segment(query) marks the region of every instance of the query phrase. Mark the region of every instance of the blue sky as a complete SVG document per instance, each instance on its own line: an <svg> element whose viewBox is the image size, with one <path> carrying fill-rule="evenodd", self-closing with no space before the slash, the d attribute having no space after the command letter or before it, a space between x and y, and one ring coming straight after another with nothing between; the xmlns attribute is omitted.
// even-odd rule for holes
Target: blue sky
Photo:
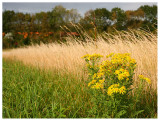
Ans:
<svg viewBox="0 0 160 121"><path fill-rule="evenodd" d="M80 14L82 15L87 11L90 9L102 8L106 8L106 9L110 10L115 7L119 7L123 9L124 10L135 10L141 6L142 5L157 5L157 3L153 2L136 2L130 3L132 2L127 3L121 2L93 2L87 3L81 2L77 3L71 2L67 3L63 2L60 3L56 2L48 2L44 3L36 2L3 2L2 7L3 11L6 10L14 10L16 12L30 13L34 13L44 11L44 12L49 11L50 11L57 5L61 5L68 9L73 9L71 8L77 9Z"/></svg>

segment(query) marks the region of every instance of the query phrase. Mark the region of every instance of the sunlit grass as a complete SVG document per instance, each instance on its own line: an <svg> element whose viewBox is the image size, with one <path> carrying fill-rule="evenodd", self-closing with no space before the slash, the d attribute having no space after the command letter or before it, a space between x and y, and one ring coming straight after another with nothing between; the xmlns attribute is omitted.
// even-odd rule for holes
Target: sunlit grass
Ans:
<svg viewBox="0 0 160 121"><path fill-rule="evenodd" d="M111 35L104 33L103 35L99 35L97 41L95 42L92 40L88 40L88 36L84 36L87 38L85 38L87 42L85 43L78 41L71 37L68 38L68 42L65 44L61 43L63 44L54 43L46 45L43 44L35 46L35 45L24 48L12 49L13 50L3 52L3 58L9 58L15 60L19 60L23 62L25 64L37 66L44 69L52 69L56 70L60 72L65 72L72 73L72 75L77 77L81 76L85 74L87 79L87 75L84 72L85 62L80 58L84 55L87 54L91 54L95 53L103 55L107 55L111 53L130 53L131 57L135 59L137 63L137 67L135 71L137 72L134 76L136 81L137 79L138 75L145 75L152 80L152 85L153 89L157 90L157 36L151 33L145 33L140 31L127 32L126 33L120 32L116 35ZM138 83L135 81L135 85L136 87Z"/></svg>

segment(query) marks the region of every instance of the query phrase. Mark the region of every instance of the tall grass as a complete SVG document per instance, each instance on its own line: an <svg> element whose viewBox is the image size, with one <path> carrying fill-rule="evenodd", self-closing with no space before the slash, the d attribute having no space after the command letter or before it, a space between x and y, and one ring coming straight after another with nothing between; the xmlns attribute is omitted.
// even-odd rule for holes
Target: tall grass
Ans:
<svg viewBox="0 0 160 121"><path fill-rule="evenodd" d="M144 75L151 79L151 86L152 90L147 90L147 88L143 87L145 93L139 94L142 96L136 97L136 94L131 96L140 101L134 105L134 110L146 110L141 114L137 117L148 118L153 118L157 116L157 47L157 35L148 32L142 31L117 32L116 34L106 34L108 33L99 34L96 41L87 34L87 33L77 26L77 30L81 29L80 33L84 32L79 39L71 36L66 38L68 42L59 44L57 43L36 45L4 51L3 54L3 65L3 117L30 117L34 118L37 117L42 118L48 117L52 118L57 117L77 118L88 117L95 117L88 112L95 106L91 102L92 96L88 93L89 89L85 81L88 77L86 66L84 61L81 57L86 54L98 53L105 56L111 53L131 53L131 57L135 59L137 63L137 66L135 71L133 88L138 88L139 84L138 75ZM7 60L15 60L23 62L23 64L21 64L9 61ZM78 40L80 40L86 41L84 42ZM28 66L24 66L24 64Z"/></svg>
<svg viewBox="0 0 160 121"><path fill-rule="evenodd" d="M155 91L157 90L157 36L151 33L148 33L144 31L131 31L129 32L119 32L115 35L105 33L97 37L97 41L95 42L92 40L88 40L88 38L86 35L86 42L84 43L79 41L75 41L75 38L69 37L67 43L63 44L54 43L46 45L42 44L39 46L40 45L35 45L24 48L12 49L13 50L3 52L3 57L22 61L25 65L26 64L37 66L41 68L58 70L59 72L72 73L72 75L78 78L85 74L84 67L85 67L85 63L81 58L83 55L88 54L98 53L102 55L107 55L110 53L131 53L132 58L136 59L138 65L136 69L135 80L135 85L136 87L138 83L136 82L137 78L137 75L141 75L139 74L145 75L151 79L152 81L152 86Z"/></svg>

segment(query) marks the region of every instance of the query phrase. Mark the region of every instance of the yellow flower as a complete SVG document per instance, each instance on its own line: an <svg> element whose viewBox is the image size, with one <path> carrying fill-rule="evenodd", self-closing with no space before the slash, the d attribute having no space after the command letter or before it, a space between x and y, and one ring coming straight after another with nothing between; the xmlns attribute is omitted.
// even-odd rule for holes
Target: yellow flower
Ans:
<svg viewBox="0 0 160 121"><path fill-rule="evenodd" d="M146 81L150 84L151 84L151 80L149 78L145 78Z"/></svg>
<svg viewBox="0 0 160 121"><path fill-rule="evenodd" d="M93 54L91 55L87 54L81 57L88 61L93 60L95 60L104 56L100 55L101 54Z"/></svg>
<svg viewBox="0 0 160 121"><path fill-rule="evenodd" d="M148 84L151 84L151 80L150 79L143 76L144 75L139 75L139 79L144 80L148 82Z"/></svg>
<svg viewBox="0 0 160 121"><path fill-rule="evenodd" d="M99 89L103 89L103 84L97 82L96 84L91 87L92 88Z"/></svg>
<svg viewBox="0 0 160 121"><path fill-rule="evenodd" d="M105 80L103 79L104 80L99 80L100 83L104 83Z"/></svg>
<svg viewBox="0 0 160 121"><path fill-rule="evenodd" d="M117 70L116 69L115 74L119 74L120 72L121 71Z"/></svg>
<svg viewBox="0 0 160 121"><path fill-rule="evenodd" d="M107 94L110 96L111 96L113 92L111 91L113 90L108 90Z"/></svg>
<svg viewBox="0 0 160 121"><path fill-rule="evenodd" d="M93 77L91 78L95 79L97 77L97 73L94 73Z"/></svg>
<svg viewBox="0 0 160 121"><path fill-rule="evenodd" d="M101 72L99 73L97 73L97 78L101 78L103 75L103 73Z"/></svg>
<svg viewBox="0 0 160 121"><path fill-rule="evenodd" d="M123 94L126 93L126 89L125 86L123 86L119 88L119 84L115 84L111 85L108 89L107 93L110 97L111 96L115 93Z"/></svg>
<svg viewBox="0 0 160 121"><path fill-rule="evenodd" d="M146 78L142 75L139 75L140 80L141 79L142 79Z"/></svg>
<svg viewBox="0 0 160 121"><path fill-rule="evenodd" d="M123 80L124 79L123 74L119 74L118 77L119 80Z"/></svg>
<svg viewBox="0 0 160 121"><path fill-rule="evenodd" d="M125 77L128 81L128 78L130 75L128 71L129 70L121 69L123 68L120 69L115 71L115 73L117 76L119 80L123 80Z"/></svg>
<svg viewBox="0 0 160 121"><path fill-rule="evenodd" d="M86 58L90 56L91 55L87 54L81 57L82 58Z"/></svg>
<svg viewBox="0 0 160 121"><path fill-rule="evenodd" d="M95 83L96 81L97 80L92 80L92 81L88 83L88 87L89 86Z"/></svg>
<svg viewBox="0 0 160 121"><path fill-rule="evenodd" d="M123 86L119 89L119 93L122 94L126 93L126 89L125 86Z"/></svg>
<svg viewBox="0 0 160 121"><path fill-rule="evenodd" d="M119 89L118 88L114 88L114 93L118 93L119 91Z"/></svg>
<svg viewBox="0 0 160 121"><path fill-rule="evenodd" d="M131 58L129 53L123 53L125 54L116 53L118 54L114 54L111 59L111 63L115 65L122 65L126 67L131 67L133 66L136 67L134 66L136 63L135 59L133 59Z"/></svg>
<svg viewBox="0 0 160 121"><path fill-rule="evenodd" d="M111 53L105 57L108 58L112 56L113 54L114 56L114 53Z"/></svg>

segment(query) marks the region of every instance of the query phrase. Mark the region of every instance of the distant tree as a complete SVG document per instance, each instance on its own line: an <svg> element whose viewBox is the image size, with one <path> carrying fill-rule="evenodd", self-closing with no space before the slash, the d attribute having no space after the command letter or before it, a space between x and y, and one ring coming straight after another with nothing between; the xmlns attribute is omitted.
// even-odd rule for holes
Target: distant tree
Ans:
<svg viewBox="0 0 160 121"><path fill-rule="evenodd" d="M112 17L111 17L113 21L114 27L118 30L125 30L126 28L126 15L124 11L125 10L123 10L120 8L116 8L118 7L114 8L111 10Z"/></svg>
<svg viewBox="0 0 160 121"><path fill-rule="evenodd" d="M24 23L25 19L25 15L23 13L19 12L15 14L15 26L16 24L15 29L17 31L23 31L24 33L25 29Z"/></svg>
<svg viewBox="0 0 160 121"><path fill-rule="evenodd" d="M3 13L2 21L3 19L2 23L3 21L2 27L3 25L3 32L8 33L6 32L11 32L11 29L12 31L14 26L15 22L14 24L15 12L13 11L5 10Z"/></svg>
<svg viewBox="0 0 160 121"><path fill-rule="evenodd" d="M151 6L146 5L142 6L138 9L142 9L144 12L144 21L142 25L143 28L148 29L148 28L152 31L154 31L157 27L157 6L155 5Z"/></svg>
<svg viewBox="0 0 160 121"><path fill-rule="evenodd" d="M42 29L42 25L41 27L43 17L43 13L45 12L39 12L41 13L36 13L35 16L35 20L37 28L37 31L41 31Z"/></svg>
<svg viewBox="0 0 160 121"><path fill-rule="evenodd" d="M41 24L41 31L44 32L48 32L50 28L49 21L49 17L47 13L46 12L42 12L40 13L42 17Z"/></svg>
<svg viewBox="0 0 160 121"><path fill-rule="evenodd" d="M37 31L36 20L36 16L33 14L31 17L31 22L30 20L29 28L30 32L34 32Z"/></svg>
<svg viewBox="0 0 160 121"><path fill-rule="evenodd" d="M111 16L111 13L105 8L98 8L94 10L90 10L85 13L84 19L81 19L80 23L81 22L83 24L87 25L87 27L88 29L93 28L93 24L92 26L91 23L95 23L94 24L99 32L106 31L109 25L110 27L111 23L111 18L110 20Z"/></svg>
<svg viewBox="0 0 160 121"><path fill-rule="evenodd" d="M95 15L97 29L99 29L99 31L106 31L109 25L110 27L111 23L111 13L105 8L98 8L94 11Z"/></svg>
<svg viewBox="0 0 160 121"><path fill-rule="evenodd" d="M144 11L144 15L145 19L146 20L152 23L153 21L154 23L156 19L157 21L157 6L155 5L151 6L146 5L142 6L138 9L142 9Z"/></svg>
<svg viewBox="0 0 160 121"><path fill-rule="evenodd" d="M91 25L91 22L95 21L94 20L94 11L92 9L88 10L86 13L85 11L84 17L80 19L80 24L87 30L91 29L92 27L93 29L93 25Z"/></svg>
<svg viewBox="0 0 160 121"><path fill-rule="evenodd" d="M30 31L30 27L29 27L31 20L31 15L27 13L23 16L25 16L24 21L24 27L25 31L29 32Z"/></svg>
<svg viewBox="0 0 160 121"><path fill-rule="evenodd" d="M126 26L128 27L126 28L135 29L140 28L142 25L144 18L144 13L142 9L137 9L139 10L131 11L132 10L125 11L126 16L127 20Z"/></svg>
<svg viewBox="0 0 160 121"><path fill-rule="evenodd" d="M82 16L78 13L77 9L70 9L72 10L67 10L66 14L67 14L65 19L68 20L64 22L69 22L78 23L81 17Z"/></svg>
<svg viewBox="0 0 160 121"><path fill-rule="evenodd" d="M60 5L58 6L55 7L55 9L54 7L50 13L49 23L52 29L56 31L59 30L60 26L64 25L64 21L66 17L66 12L67 14L66 10L67 9Z"/></svg>

